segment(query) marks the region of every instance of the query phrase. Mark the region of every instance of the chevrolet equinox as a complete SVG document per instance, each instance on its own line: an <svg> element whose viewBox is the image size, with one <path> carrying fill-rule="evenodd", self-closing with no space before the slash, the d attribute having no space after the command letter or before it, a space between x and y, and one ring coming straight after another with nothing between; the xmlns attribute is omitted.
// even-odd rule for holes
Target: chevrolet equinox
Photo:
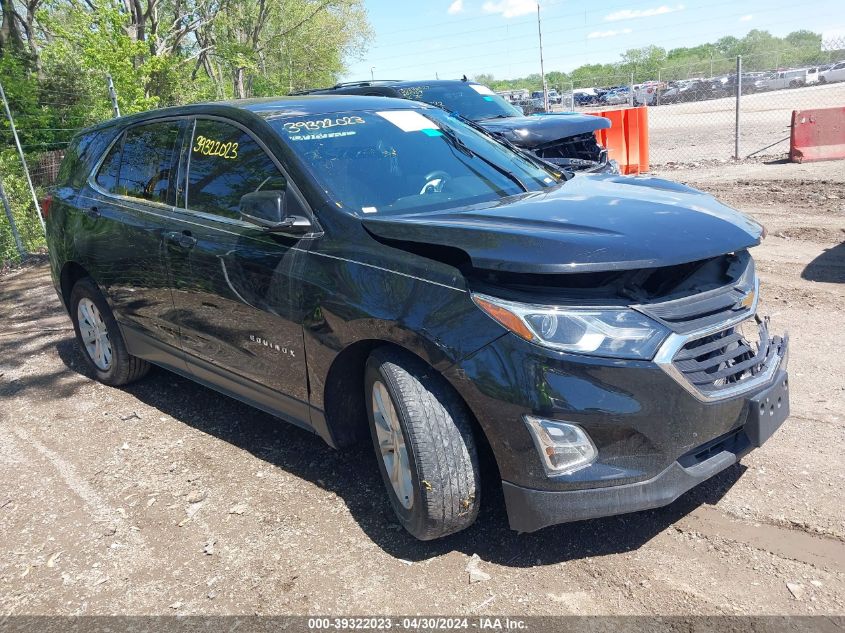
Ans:
<svg viewBox="0 0 845 633"><path fill-rule="evenodd" d="M80 133L68 148L57 184L44 201L53 281L70 316L85 360L101 382L117 387L143 377L152 362L311 431L338 449L369 435L390 502L404 528L421 540L458 532L475 521L481 500L478 447L489 447L498 468L510 525L517 531L662 506L732 464L768 439L788 416L787 338L770 332L769 319L758 314L759 283L749 251L765 235L761 225L692 188L655 178L565 172L438 108L405 100L360 96L303 96L169 108L112 120Z"/></svg>

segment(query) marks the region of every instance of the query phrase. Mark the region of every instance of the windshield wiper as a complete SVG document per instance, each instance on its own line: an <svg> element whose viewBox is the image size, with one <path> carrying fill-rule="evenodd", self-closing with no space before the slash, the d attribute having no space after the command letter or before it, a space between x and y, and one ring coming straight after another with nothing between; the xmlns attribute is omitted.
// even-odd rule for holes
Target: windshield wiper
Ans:
<svg viewBox="0 0 845 633"><path fill-rule="evenodd" d="M517 175L493 161L475 152L452 130L446 127L440 126L439 130L445 139L456 149L464 153L468 156L478 158L512 181L525 192L529 191L525 184L521 181Z"/></svg>
<svg viewBox="0 0 845 633"><path fill-rule="evenodd" d="M505 118L513 118L517 116L518 115L512 115L501 113L500 114L496 114L488 117L484 117L478 120L480 120L484 121L489 120Z"/></svg>

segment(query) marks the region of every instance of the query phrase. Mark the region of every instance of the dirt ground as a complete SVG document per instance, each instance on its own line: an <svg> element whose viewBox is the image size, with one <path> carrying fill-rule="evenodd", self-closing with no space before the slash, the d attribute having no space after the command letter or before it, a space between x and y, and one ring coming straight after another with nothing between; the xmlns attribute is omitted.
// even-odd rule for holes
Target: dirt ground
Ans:
<svg viewBox="0 0 845 633"><path fill-rule="evenodd" d="M338 454L313 436L160 369L130 388L114 389L95 383L85 368L42 263L0 278L0 393L0 613L6 614L664 614L845 614L845 468L845 358L842 335L845 290L845 162L807 165L747 164L671 170L662 174L704 189L764 222L770 235L755 252L763 283L763 301L776 326L791 332L792 416L766 446L664 509L561 526L522 536L508 531L500 493L490 486L477 525L462 533L434 543L417 543L393 522L369 445ZM490 580L470 583L466 567L474 553Z"/></svg>

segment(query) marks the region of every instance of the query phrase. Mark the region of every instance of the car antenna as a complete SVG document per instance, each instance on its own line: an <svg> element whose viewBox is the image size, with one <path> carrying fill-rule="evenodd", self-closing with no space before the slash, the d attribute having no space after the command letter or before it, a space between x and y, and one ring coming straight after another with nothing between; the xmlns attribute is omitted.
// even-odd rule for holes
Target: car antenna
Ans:
<svg viewBox="0 0 845 633"><path fill-rule="evenodd" d="M463 82L467 82L468 80L466 75L464 74L462 77L461 81Z"/></svg>

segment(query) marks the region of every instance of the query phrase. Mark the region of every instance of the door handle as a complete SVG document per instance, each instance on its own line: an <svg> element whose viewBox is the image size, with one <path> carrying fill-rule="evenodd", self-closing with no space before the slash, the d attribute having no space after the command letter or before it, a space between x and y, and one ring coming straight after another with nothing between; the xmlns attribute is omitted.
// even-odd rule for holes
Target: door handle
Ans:
<svg viewBox="0 0 845 633"><path fill-rule="evenodd" d="M192 236L191 232L186 230L186 231L179 232L175 231L166 233L166 237L167 241L186 249L192 248L197 242L197 237Z"/></svg>
<svg viewBox="0 0 845 633"><path fill-rule="evenodd" d="M84 210L85 215L93 219L96 219L102 216L99 210L96 206L93 206Z"/></svg>

